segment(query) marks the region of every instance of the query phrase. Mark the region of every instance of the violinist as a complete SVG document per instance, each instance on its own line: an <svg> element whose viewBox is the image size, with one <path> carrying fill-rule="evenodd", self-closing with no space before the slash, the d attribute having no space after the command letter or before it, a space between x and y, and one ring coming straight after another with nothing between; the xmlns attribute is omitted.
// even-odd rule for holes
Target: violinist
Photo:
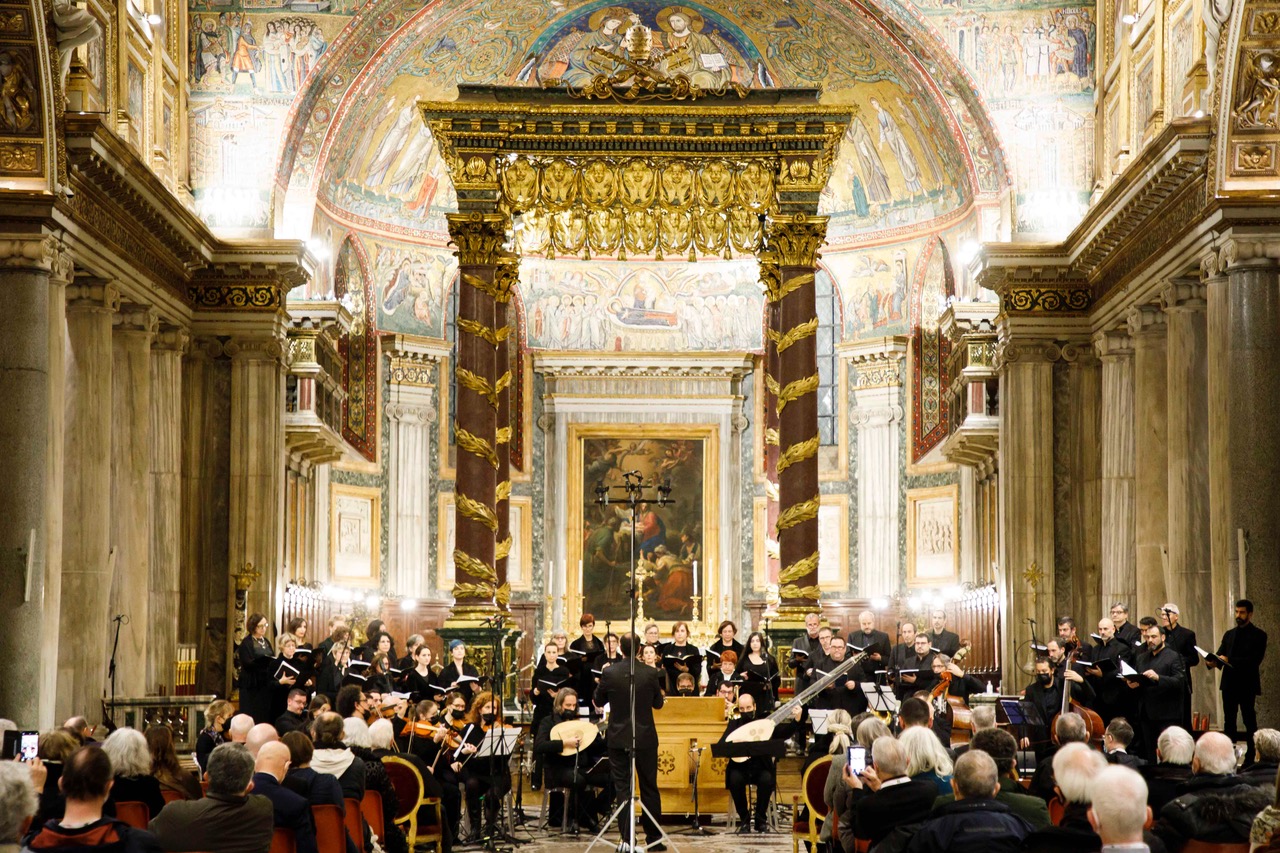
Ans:
<svg viewBox="0 0 1280 853"><path fill-rule="evenodd" d="M1065 667L1060 678L1048 657L1041 656L1035 660L1035 681L1025 688L1024 697L1035 705L1044 721L1044 727L1039 730L1037 738L1023 737L1021 745L1025 749L1034 745L1038 762L1052 751L1048 728L1054 718L1062 711L1064 683L1070 685L1072 700L1087 704L1094 698L1093 690L1080 673Z"/></svg>
<svg viewBox="0 0 1280 853"><path fill-rule="evenodd" d="M685 622L679 621L673 627L673 641L667 645L663 653L663 665L667 673L668 683L674 686L682 673L692 674L696 685L701 676L703 657L698 647L689 643L689 628Z"/></svg>
<svg viewBox="0 0 1280 853"><path fill-rule="evenodd" d="M466 726L467 711L465 700L460 693L453 692L446 695L442 706L443 712L431 737L431 743L424 751L431 754L429 768L446 793L442 798L445 814L452 826L460 826L462 803L460 787L462 781L452 768L452 753L462 745L462 733Z"/></svg>
<svg viewBox="0 0 1280 853"><path fill-rule="evenodd" d="M429 761L424 760L418 751L402 748L399 732L408 731L414 736L416 726L426 733L427 737L416 737L417 741L432 744L431 734L441 728L429 722L432 717L438 717L435 703L428 701L414 707L406 713L413 721L397 720L382 720L370 725L369 735L373 745L371 751L372 757L379 762L388 757L400 758L413 766L421 776L423 797L439 798L442 804L451 795L431 772ZM452 822L442 821L442 853L449 853L452 848ZM451 793L456 800L460 796L455 784Z"/></svg>
<svg viewBox="0 0 1280 853"><path fill-rule="evenodd" d="M412 667L408 669L405 675L405 687L410 696L411 700L420 702L436 695L436 690L433 684L436 675L431 669L431 648L424 642L417 646Z"/></svg>
<svg viewBox="0 0 1280 853"><path fill-rule="evenodd" d="M719 666L710 671L706 688L704 692L705 696L718 696L720 685L725 684L730 685L731 693L740 683L735 677L734 673L739 659L737 654L731 649L726 649L720 655L718 659Z"/></svg>
<svg viewBox="0 0 1280 853"><path fill-rule="evenodd" d="M555 694L551 713L544 718L535 730L534 754L545 766L547 788L560 787L570 791L571 811L574 816L573 832L580 825L593 832L598 831L598 815L613 797L598 792L590 785L587 774L604 753L604 740L598 738L585 749L570 755L563 755L563 749L578 749L582 738L577 734L558 739L552 736L553 729L560 723L579 719L579 696L573 688L565 687Z"/></svg>
<svg viewBox="0 0 1280 853"><path fill-rule="evenodd" d="M479 681L478 670L465 660L467 649L462 640L454 639L449 642L450 661L442 667L435 680L436 695L446 694L455 690L462 694L465 704L469 707Z"/></svg>
<svg viewBox="0 0 1280 853"><path fill-rule="evenodd" d="M950 746L952 742L952 734L955 718L955 713L947 697L958 697L966 706L971 693L982 693L985 687L975 677L966 675L962 669L954 662L951 656L939 653L934 655L931 666L936 682L930 693L930 700L932 707L932 728L944 745Z"/></svg>
<svg viewBox="0 0 1280 853"><path fill-rule="evenodd" d="M490 730L502 724L500 710L493 692L483 691L476 695L468 714L467 725L462 734L462 744L451 753L451 767L461 780L465 788L468 813L474 816L484 815L483 832L474 830L467 843L478 841L482 838L491 838L497 834L497 819L503 799L510 787L509 755L477 757L478 746Z"/></svg>
<svg viewBox="0 0 1280 853"><path fill-rule="evenodd" d="M567 666L560 663L559 648L555 642L547 642L544 648L543 661L535 668L531 690L534 707L530 730L536 732L544 719L551 716L554 698L562 687L572 683L572 677ZM543 775L542 757L535 752L531 788L536 791L540 789Z"/></svg>
<svg viewBox="0 0 1280 853"><path fill-rule="evenodd" d="M739 688L739 697L744 693L750 693L754 699L753 707L766 715L772 711L775 704L780 683L780 676L777 666L765 647L764 636L759 632L752 632L748 637L745 656L739 660L734 677L742 682Z"/></svg>

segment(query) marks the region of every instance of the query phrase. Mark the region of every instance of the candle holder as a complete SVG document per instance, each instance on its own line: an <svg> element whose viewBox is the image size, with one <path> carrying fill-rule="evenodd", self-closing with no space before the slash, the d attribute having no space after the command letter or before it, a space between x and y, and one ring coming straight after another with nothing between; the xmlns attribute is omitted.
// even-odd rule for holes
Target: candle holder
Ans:
<svg viewBox="0 0 1280 853"><path fill-rule="evenodd" d="M690 598L692 610L691 619L695 624L700 622L700 605L702 596L694 594Z"/></svg>

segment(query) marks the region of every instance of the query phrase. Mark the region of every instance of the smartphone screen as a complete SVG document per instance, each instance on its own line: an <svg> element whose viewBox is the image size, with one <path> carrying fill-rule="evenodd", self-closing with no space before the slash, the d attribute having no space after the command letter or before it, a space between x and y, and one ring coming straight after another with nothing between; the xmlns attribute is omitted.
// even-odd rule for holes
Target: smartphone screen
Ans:
<svg viewBox="0 0 1280 853"><path fill-rule="evenodd" d="M865 747L859 746L848 747L848 764L852 773L858 774L866 769L866 751Z"/></svg>
<svg viewBox="0 0 1280 853"><path fill-rule="evenodd" d="M35 731L23 731L20 737L19 757L21 761L28 762L36 758L38 754L38 745L39 733Z"/></svg>

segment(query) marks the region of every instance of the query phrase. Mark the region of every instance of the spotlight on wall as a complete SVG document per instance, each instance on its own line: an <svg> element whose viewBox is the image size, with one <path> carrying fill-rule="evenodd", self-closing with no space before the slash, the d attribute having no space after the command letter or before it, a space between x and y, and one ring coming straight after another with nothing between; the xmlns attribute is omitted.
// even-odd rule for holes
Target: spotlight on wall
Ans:
<svg viewBox="0 0 1280 853"><path fill-rule="evenodd" d="M963 242L959 248L957 254L957 258L962 265L966 265L976 257L980 249L980 244L975 240L970 239Z"/></svg>
<svg viewBox="0 0 1280 853"><path fill-rule="evenodd" d="M889 605L889 599L882 597L876 597L871 600L871 605L874 610L881 611L886 609Z"/></svg>
<svg viewBox="0 0 1280 853"><path fill-rule="evenodd" d="M318 262L325 262L329 257L329 250L327 244L318 239L311 239L306 241L306 246Z"/></svg>
<svg viewBox="0 0 1280 853"><path fill-rule="evenodd" d="M1122 22L1127 25L1131 26L1137 23L1139 19L1137 15L1131 14L1127 14L1122 17Z"/></svg>
<svg viewBox="0 0 1280 853"><path fill-rule="evenodd" d="M412 612L417 609L418 602L416 599L410 598L406 598L401 601L401 610L407 612Z"/></svg>
<svg viewBox="0 0 1280 853"><path fill-rule="evenodd" d="M370 594L365 599L365 606L372 609L379 607L381 600L379 595Z"/></svg>
<svg viewBox="0 0 1280 853"><path fill-rule="evenodd" d="M152 26L160 26L163 22L163 18L158 14L152 13L146 16L146 22Z"/></svg>

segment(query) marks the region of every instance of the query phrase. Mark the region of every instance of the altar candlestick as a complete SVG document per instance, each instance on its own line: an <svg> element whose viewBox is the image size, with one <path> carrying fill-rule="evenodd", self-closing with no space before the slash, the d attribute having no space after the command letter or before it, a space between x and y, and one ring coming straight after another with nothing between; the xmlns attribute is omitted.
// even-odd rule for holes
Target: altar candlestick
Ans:
<svg viewBox="0 0 1280 853"><path fill-rule="evenodd" d="M693 595L697 597L699 587L698 566L698 562L696 559L692 561L693 575Z"/></svg>

